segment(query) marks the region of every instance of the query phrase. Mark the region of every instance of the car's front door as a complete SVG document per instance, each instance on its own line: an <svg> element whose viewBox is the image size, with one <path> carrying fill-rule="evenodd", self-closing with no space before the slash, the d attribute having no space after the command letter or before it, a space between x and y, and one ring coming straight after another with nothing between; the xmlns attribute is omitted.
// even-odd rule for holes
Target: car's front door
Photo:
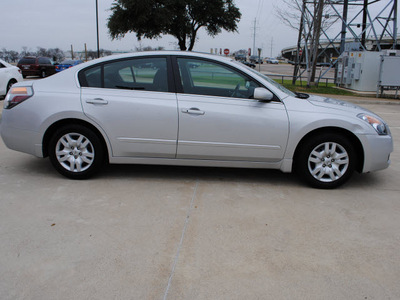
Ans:
<svg viewBox="0 0 400 300"><path fill-rule="evenodd" d="M177 104L176 93L170 92L172 86L168 84L167 63L167 57L157 57L152 59L140 58L132 58L100 65L81 71L79 77L82 87L81 100L85 114L97 123L105 131L112 146L112 156L117 157L150 157L175 158L176 150L178 125Z"/></svg>
<svg viewBox="0 0 400 300"><path fill-rule="evenodd" d="M178 93L179 130L177 154L177 158L187 159L232 160L269 162L278 161L283 158L288 136L288 119L284 104L278 101L262 102L251 99L255 88L261 85L250 77L234 69L221 64L204 60L188 58L177 58L177 60L183 93Z"/></svg>

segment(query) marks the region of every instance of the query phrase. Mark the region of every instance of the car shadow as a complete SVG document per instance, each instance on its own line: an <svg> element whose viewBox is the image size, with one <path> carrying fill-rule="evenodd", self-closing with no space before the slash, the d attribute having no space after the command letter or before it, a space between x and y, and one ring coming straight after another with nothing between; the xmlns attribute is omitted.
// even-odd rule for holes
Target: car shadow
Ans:
<svg viewBox="0 0 400 300"><path fill-rule="evenodd" d="M180 166L141 165L109 165L96 177L109 179L128 178L162 179L175 180L191 180L235 182L260 183L267 183L281 185L292 185L296 186L300 185L295 175L284 173L278 170L262 169L225 168L215 167L202 167Z"/></svg>
<svg viewBox="0 0 400 300"><path fill-rule="evenodd" d="M121 164L107 165L97 174L88 180L109 180L128 179L133 180L138 179L183 181L184 180L199 180L213 182L223 182L263 184L270 184L275 186L296 187L301 187L310 188L294 173L284 173L278 170L264 169L231 168L209 167L174 166L152 165L139 165L131 164L127 165ZM49 159L26 159L14 168L17 169L26 174L27 173L45 178L55 178L69 180L58 173L52 166ZM370 189L381 187L385 183L385 179L377 173L360 174L355 172L352 177L346 184L338 188Z"/></svg>

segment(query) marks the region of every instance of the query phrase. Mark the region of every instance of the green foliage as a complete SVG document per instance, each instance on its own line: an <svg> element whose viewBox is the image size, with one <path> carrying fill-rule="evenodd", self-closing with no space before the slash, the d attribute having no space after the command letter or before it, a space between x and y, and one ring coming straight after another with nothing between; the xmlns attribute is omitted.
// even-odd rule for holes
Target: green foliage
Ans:
<svg viewBox="0 0 400 300"><path fill-rule="evenodd" d="M294 92L313 93L323 94L340 95L355 96L356 94L346 90L340 89L338 89L334 83L330 83L326 84L325 82L320 82L318 86L316 86L308 88L306 86L307 82L305 81L301 83L300 81L296 81L296 85L292 85L292 81L290 80L284 80L282 84L282 80L275 79L275 81L282 85L288 89Z"/></svg>
<svg viewBox="0 0 400 300"><path fill-rule="evenodd" d="M172 35L178 39L178 43L181 50L192 50L196 39L197 33L200 28L204 27L209 35L214 36L224 30L233 32L237 31L237 23L239 22L241 15L238 8L234 5L233 0L129 0L114 0L111 9L112 13L108 21L109 33L113 39L124 37L126 33L134 32L139 40L144 37L150 39L157 38L164 34Z"/></svg>

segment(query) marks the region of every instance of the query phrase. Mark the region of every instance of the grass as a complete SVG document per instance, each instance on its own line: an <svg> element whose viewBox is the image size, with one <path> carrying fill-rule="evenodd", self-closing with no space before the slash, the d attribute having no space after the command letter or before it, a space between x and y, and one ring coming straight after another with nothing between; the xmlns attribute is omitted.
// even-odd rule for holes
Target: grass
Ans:
<svg viewBox="0 0 400 300"><path fill-rule="evenodd" d="M302 81L302 86L299 80L296 81L296 85L294 87L292 84L292 80L283 80L283 84L282 85L282 80L276 79L274 79L274 80L288 89L294 92L314 93L323 94L339 95L356 96L356 94L352 92L341 89L336 88L336 86L334 83L330 83L326 84L325 82L320 82L319 86L312 87L308 88L306 86L306 81Z"/></svg>

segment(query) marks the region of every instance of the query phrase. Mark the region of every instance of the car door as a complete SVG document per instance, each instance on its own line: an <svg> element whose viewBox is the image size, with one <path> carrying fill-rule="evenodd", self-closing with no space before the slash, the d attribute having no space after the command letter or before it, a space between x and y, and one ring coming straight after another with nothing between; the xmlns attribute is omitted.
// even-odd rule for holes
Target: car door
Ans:
<svg viewBox="0 0 400 300"><path fill-rule="evenodd" d="M179 130L177 154L177 158L186 159L229 160L253 161L266 162L278 161L283 158L288 136L288 119L284 104L279 101L262 102L252 99L254 89L261 86L258 82L247 75L229 66L211 61L194 58L177 57L177 64L181 93L178 93Z"/></svg>
<svg viewBox="0 0 400 300"><path fill-rule="evenodd" d="M176 150L178 125L177 104L176 93L170 92L173 88L168 77L167 57L154 57L152 58L134 58L110 62L82 70L79 74L79 79L82 85L81 98L84 113L93 120L106 132L112 147L112 156L117 157L150 157L175 158Z"/></svg>

